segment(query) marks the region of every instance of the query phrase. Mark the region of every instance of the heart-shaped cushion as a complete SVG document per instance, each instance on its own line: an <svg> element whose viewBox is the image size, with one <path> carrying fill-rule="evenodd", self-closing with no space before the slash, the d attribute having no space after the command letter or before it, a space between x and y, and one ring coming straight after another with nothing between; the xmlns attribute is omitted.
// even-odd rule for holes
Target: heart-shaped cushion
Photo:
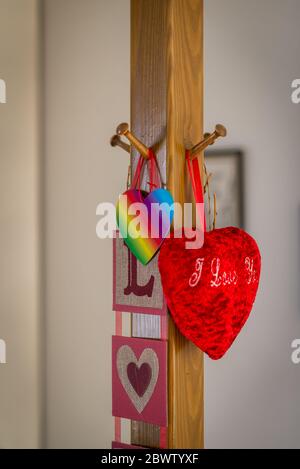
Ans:
<svg viewBox="0 0 300 469"><path fill-rule="evenodd" d="M186 237L177 238L173 235L167 239L161 249L159 257L159 267L164 292L169 309L175 323L180 331L185 337L193 342L213 359L220 359L230 347L249 317L256 295L260 277L261 259L258 247L254 239L243 230L232 227L222 228L205 233L204 245L199 249L186 249Z"/></svg>
<svg viewBox="0 0 300 469"><path fill-rule="evenodd" d="M169 191L162 189L157 189L149 193L134 189L130 189L121 195L116 207L117 223L122 237L131 251L140 262L145 265L152 259L160 247L169 232L174 213L173 204L173 199Z"/></svg>

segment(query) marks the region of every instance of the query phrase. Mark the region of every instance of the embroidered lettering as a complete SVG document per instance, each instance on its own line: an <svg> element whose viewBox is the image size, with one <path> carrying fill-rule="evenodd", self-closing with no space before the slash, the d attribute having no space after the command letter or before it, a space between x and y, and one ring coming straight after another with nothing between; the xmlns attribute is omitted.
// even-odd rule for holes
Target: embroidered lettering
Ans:
<svg viewBox="0 0 300 469"><path fill-rule="evenodd" d="M246 257L245 260L245 264L246 270L248 273L248 277L247 281L248 285L257 281L256 275L256 271L254 268L254 262L252 258L248 257Z"/></svg>
<svg viewBox="0 0 300 469"><path fill-rule="evenodd" d="M236 285L238 278L236 271L233 271L220 273L221 262L219 258L214 258L211 263L211 271L212 277L211 284L210 282L211 287L219 287L222 285L224 286L233 284Z"/></svg>
<svg viewBox="0 0 300 469"><path fill-rule="evenodd" d="M204 260L204 258L198 258L196 261L195 267L195 271L192 275L189 280L189 286L193 288L194 287L199 283L201 277Z"/></svg>

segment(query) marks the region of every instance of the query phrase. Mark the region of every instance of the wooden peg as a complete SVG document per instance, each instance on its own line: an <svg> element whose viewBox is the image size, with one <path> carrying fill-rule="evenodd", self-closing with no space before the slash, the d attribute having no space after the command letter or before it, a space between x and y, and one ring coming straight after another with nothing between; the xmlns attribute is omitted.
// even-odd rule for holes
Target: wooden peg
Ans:
<svg viewBox="0 0 300 469"><path fill-rule="evenodd" d="M199 143L190 149L190 159L192 160L198 156L201 152L205 150L206 147L213 144L217 138L221 137L225 137L227 135L227 131L225 127L221 124L217 124L215 127L215 131L213 133L209 134L208 133L204 134L204 139Z"/></svg>
<svg viewBox="0 0 300 469"><path fill-rule="evenodd" d="M118 146L127 152L130 153L130 145L129 145L121 140L121 138L117 135L115 135L111 138L110 143L112 147Z"/></svg>
<svg viewBox="0 0 300 469"><path fill-rule="evenodd" d="M127 123L121 123L117 128L116 132L118 136L123 135L125 136L136 149L145 159L149 159L149 149L136 137L129 131L129 127Z"/></svg>

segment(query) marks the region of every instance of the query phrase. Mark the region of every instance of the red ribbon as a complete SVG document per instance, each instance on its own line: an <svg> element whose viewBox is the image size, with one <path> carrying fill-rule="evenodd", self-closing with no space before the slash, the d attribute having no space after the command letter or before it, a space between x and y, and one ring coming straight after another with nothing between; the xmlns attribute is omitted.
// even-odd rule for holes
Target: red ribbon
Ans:
<svg viewBox="0 0 300 469"><path fill-rule="evenodd" d="M206 232L206 221L204 209L204 201L203 190L200 173L198 158L191 160L190 156L190 152L186 149L186 159L189 173L192 185L195 200L196 204L202 204L202 209L198 206L198 211L200 220L201 222L203 217L203 224L204 232Z"/></svg>
<svg viewBox="0 0 300 469"><path fill-rule="evenodd" d="M140 155L134 175L132 180L131 189L140 188L141 182L141 178L144 168L146 162L148 165L149 175L150 181L147 183L150 187L150 192L156 188L161 187L161 180L157 162L156 155L150 147L148 150L148 158L146 159Z"/></svg>

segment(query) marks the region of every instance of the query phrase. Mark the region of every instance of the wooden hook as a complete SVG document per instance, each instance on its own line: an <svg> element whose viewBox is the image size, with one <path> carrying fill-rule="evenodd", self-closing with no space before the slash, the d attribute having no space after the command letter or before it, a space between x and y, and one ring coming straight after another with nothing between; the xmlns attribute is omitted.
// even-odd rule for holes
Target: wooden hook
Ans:
<svg viewBox="0 0 300 469"><path fill-rule="evenodd" d="M215 127L215 131L211 134L207 133L204 134L204 139L199 143L190 149L190 159L192 160L198 156L201 152L205 150L206 147L213 144L217 138L221 137L225 137L227 135L227 131L225 127L221 124L217 124Z"/></svg>
<svg viewBox="0 0 300 469"><path fill-rule="evenodd" d="M129 131L129 127L127 123L122 123L117 127L116 132L118 136L124 135L136 149L145 159L149 159L149 149L136 137Z"/></svg>
<svg viewBox="0 0 300 469"><path fill-rule="evenodd" d="M115 135L111 138L110 142L111 146L116 147L114 146L118 146L127 152L130 153L130 145L126 144L128 143L123 142L119 136L120 135Z"/></svg>

